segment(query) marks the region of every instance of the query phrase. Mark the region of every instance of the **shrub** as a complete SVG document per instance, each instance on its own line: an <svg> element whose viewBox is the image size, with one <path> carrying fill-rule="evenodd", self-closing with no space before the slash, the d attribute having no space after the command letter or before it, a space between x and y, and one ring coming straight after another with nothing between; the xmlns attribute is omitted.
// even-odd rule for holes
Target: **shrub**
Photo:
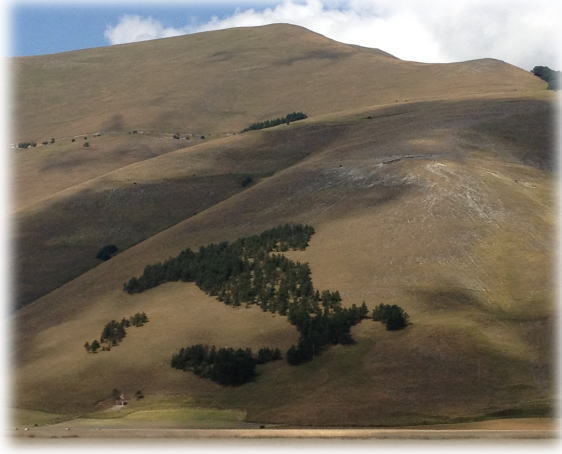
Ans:
<svg viewBox="0 0 562 454"><path fill-rule="evenodd" d="M18 148L26 149L26 148L30 147L34 147L38 144L36 142L32 141L28 142L24 142L18 143Z"/></svg>
<svg viewBox="0 0 562 454"><path fill-rule="evenodd" d="M100 249L96 255L96 258L105 261L110 259L118 250L117 246L113 244L110 244L105 246Z"/></svg>
<svg viewBox="0 0 562 454"><path fill-rule="evenodd" d="M143 313L137 313L130 317L128 322L132 325L136 327L140 327L149 322L149 320L146 314L147 313L141 312Z"/></svg>
<svg viewBox="0 0 562 454"><path fill-rule="evenodd" d="M94 340L90 345L90 351L94 353L98 353L97 352L101 345L100 344L97 340Z"/></svg>
<svg viewBox="0 0 562 454"><path fill-rule="evenodd" d="M250 185L254 182L253 178L250 176L246 176L241 182L241 186L244 187L246 187Z"/></svg>
<svg viewBox="0 0 562 454"><path fill-rule="evenodd" d="M83 147L89 147L90 146L89 142L84 142L83 145Z"/></svg>

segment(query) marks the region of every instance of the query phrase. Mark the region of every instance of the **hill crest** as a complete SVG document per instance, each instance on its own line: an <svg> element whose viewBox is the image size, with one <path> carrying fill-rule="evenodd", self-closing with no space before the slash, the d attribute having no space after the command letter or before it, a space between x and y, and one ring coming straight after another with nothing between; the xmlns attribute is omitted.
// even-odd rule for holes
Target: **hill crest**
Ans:
<svg viewBox="0 0 562 454"><path fill-rule="evenodd" d="M539 90L545 85L534 76L510 65L490 60L442 64L430 64L402 61L381 51L340 43L298 26L283 24L274 24L260 27L243 27L64 53L16 59L12 66L15 74L14 141L41 141L51 137L66 137L79 134L140 129L171 133L177 132L210 135L235 133L252 123L281 116L293 111L303 111L312 116L380 104L482 93Z"/></svg>

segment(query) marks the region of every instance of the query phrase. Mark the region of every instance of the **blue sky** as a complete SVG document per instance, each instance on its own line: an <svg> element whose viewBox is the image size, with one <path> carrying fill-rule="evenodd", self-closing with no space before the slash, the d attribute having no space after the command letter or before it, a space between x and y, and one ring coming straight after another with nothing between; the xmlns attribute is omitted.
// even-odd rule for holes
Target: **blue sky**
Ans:
<svg viewBox="0 0 562 454"><path fill-rule="evenodd" d="M10 19L12 31L9 50L11 56L25 56L60 52L93 47L104 46L110 44L104 36L104 32L107 26L117 24L124 15L131 14L152 18L170 27L182 27L191 22L206 23L214 16L221 18L234 14L237 8L260 10L276 2L259 1L240 3L219 3L199 2L182 5L175 4L153 5L140 1L135 4L124 4L112 6L104 3L92 4L84 4L79 2L55 4L53 7L43 3L29 4L13 4L10 13Z"/></svg>

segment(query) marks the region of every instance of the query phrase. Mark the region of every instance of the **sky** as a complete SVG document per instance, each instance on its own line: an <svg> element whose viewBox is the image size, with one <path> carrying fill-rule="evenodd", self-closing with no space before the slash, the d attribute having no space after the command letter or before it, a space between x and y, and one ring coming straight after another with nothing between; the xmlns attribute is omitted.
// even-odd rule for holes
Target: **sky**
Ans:
<svg viewBox="0 0 562 454"><path fill-rule="evenodd" d="M157 4L140 1L124 1L120 3L99 1L88 3L75 0L71 2L34 2L14 1L9 12L9 24L11 28L9 52L11 56L34 55L117 44L239 26L251 26L279 22L285 22L303 26L338 41L382 49L402 59L429 62L443 62L458 61L487 57L497 58L527 69L537 65L546 65L559 70L560 25L562 21L562 2L555 0L287 0L221 1L164 1Z"/></svg>

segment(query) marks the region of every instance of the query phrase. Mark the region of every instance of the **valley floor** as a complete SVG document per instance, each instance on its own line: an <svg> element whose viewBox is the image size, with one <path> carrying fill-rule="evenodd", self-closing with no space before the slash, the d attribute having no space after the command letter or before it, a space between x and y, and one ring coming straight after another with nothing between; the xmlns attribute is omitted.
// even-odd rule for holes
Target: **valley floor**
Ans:
<svg viewBox="0 0 562 454"><path fill-rule="evenodd" d="M43 439L82 438L159 438L176 439L180 438L191 439L244 439L283 438L294 439L309 438L322 439L326 438L347 439L435 439L439 440L454 439L552 439L558 436L558 421L547 418L529 418L501 419L467 423L396 428L353 428L349 429L333 428L289 428L242 423L236 428L191 428L169 427L138 427L134 423L124 424L118 420L88 419L84 418L51 425L30 428L26 430L20 427L16 430L11 430L9 435L14 436L20 440L27 442L35 438Z"/></svg>

